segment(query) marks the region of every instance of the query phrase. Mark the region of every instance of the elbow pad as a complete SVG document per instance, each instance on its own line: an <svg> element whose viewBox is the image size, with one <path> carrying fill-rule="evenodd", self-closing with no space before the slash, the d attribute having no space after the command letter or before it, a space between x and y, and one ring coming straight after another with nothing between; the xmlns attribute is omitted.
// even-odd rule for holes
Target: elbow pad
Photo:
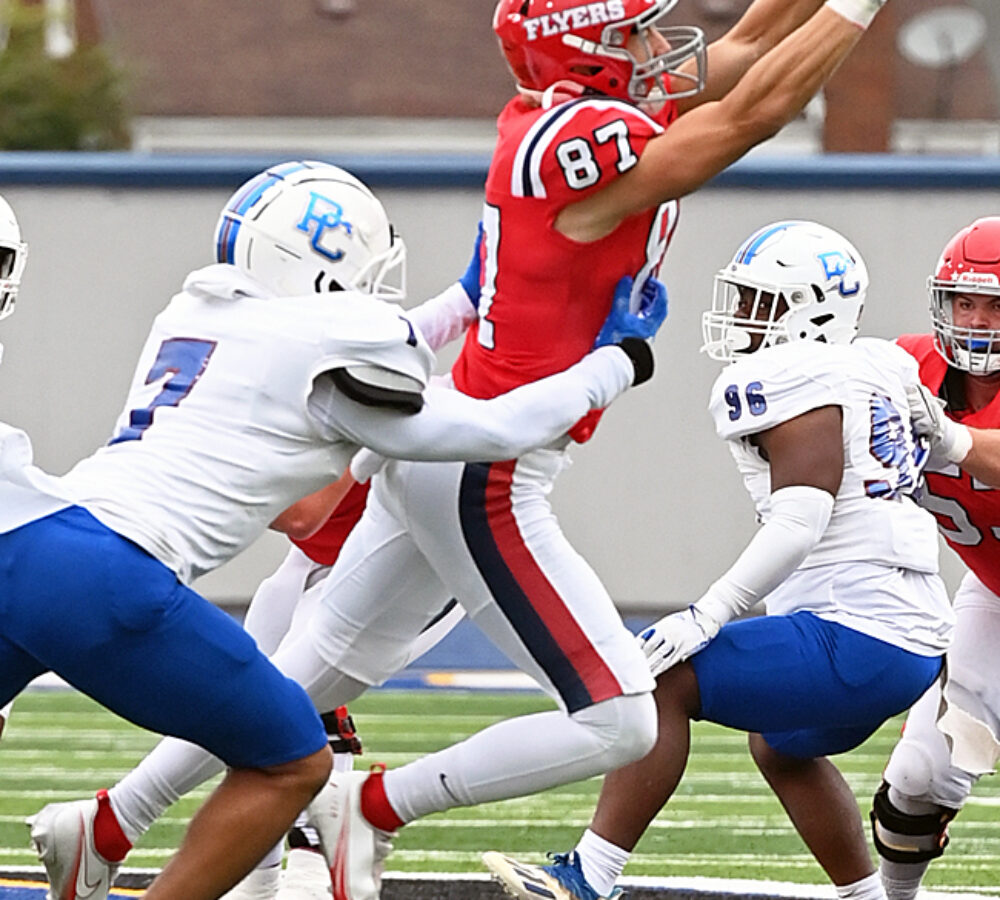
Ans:
<svg viewBox="0 0 1000 900"><path fill-rule="evenodd" d="M424 402L421 384L409 376L373 365L359 365L331 370L330 375L336 387L350 399L367 406L393 409L406 414L415 414L422 409Z"/></svg>
<svg viewBox="0 0 1000 900"><path fill-rule="evenodd" d="M721 624L748 610L781 583L802 564L824 534L832 513L834 498L826 491L816 487L796 485L779 489L771 494L771 514L768 520L758 531L738 559L722 577L714 583L696 605L700 610Z"/></svg>

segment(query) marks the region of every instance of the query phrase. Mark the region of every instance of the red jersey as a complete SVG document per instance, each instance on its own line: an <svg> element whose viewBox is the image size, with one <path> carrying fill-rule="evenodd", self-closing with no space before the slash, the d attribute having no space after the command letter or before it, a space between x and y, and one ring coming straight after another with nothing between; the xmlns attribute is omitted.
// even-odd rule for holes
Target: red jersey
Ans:
<svg viewBox="0 0 1000 900"><path fill-rule="evenodd" d="M919 502L935 515L942 535L963 561L993 593L1000 595L1000 493L975 480L956 465L951 465L939 472L926 472L927 490ZM896 341L918 361L921 381L931 390L940 395L949 367L934 347L934 335L902 335ZM1000 391L988 406L974 413L947 411L950 417L965 424L981 428L1000 428Z"/></svg>
<svg viewBox="0 0 1000 900"><path fill-rule="evenodd" d="M333 565L348 535L360 518L364 510L369 489L370 481L363 484L354 484L340 502L329 518L314 535L304 540L291 541L313 561L322 565Z"/></svg>
<svg viewBox="0 0 1000 900"><path fill-rule="evenodd" d="M457 389L476 398L489 398L571 366L590 351L610 308L616 284L624 275L632 275L637 286L657 273L677 220L678 205L675 200L625 219L612 234L591 243L575 242L554 230L555 219L563 207L592 195L632 168L649 140L664 130L660 123L625 101L603 96L583 96L541 109L519 97L509 102L498 119L498 141L487 178L483 219L483 281L478 320L471 328L452 372ZM597 422L592 413L570 431L575 440L587 440Z"/></svg>

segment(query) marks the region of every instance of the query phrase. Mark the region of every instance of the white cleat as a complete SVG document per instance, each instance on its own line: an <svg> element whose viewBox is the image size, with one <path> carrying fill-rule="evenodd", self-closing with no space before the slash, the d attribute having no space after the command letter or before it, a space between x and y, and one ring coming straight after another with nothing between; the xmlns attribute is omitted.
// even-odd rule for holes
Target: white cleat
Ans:
<svg viewBox="0 0 1000 900"><path fill-rule="evenodd" d="M296 848L289 851L286 867L281 879L281 884L275 900L331 900L333 895L330 871L322 854L310 849Z"/></svg>
<svg viewBox="0 0 1000 900"><path fill-rule="evenodd" d="M622 889L616 888L607 896L599 895L585 879L578 853L549 853L552 864L540 866L524 863L504 854L492 850L483 854L483 862L508 895L519 900L613 900L622 896Z"/></svg>
<svg viewBox="0 0 1000 900"><path fill-rule="evenodd" d="M318 832L330 873L333 900L379 900L383 862L391 850L392 834L374 828L363 817L360 807L361 786L370 774L362 771L340 773L334 772L325 786L307 808L309 821ZM372 777L381 777L381 770L372 766Z"/></svg>
<svg viewBox="0 0 1000 900"><path fill-rule="evenodd" d="M281 869L280 864L253 869L248 875L221 898L221 900L275 900L278 891Z"/></svg>
<svg viewBox="0 0 1000 900"><path fill-rule="evenodd" d="M46 869L49 885L47 900L106 900L120 865L104 859L95 849L93 827L99 801L95 799L49 804L26 821L30 828L31 839L40 860Z"/></svg>

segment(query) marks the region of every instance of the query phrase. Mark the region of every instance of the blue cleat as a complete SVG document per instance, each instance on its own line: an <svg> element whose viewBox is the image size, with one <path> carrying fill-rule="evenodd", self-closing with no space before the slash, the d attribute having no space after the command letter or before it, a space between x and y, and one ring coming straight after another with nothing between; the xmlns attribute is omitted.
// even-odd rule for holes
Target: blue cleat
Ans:
<svg viewBox="0 0 1000 900"><path fill-rule="evenodd" d="M579 854L575 851L564 853L549 853L551 865L539 866L522 863L515 859L494 851L483 854L483 862L507 893L518 900L613 900L622 896L621 889L616 888L606 897L598 894L589 884L583 874Z"/></svg>

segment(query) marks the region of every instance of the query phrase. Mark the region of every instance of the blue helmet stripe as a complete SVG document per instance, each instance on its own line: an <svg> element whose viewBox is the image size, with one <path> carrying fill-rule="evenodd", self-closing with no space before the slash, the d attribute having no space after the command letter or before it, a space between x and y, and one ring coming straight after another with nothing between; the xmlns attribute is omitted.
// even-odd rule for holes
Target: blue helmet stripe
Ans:
<svg viewBox="0 0 1000 900"><path fill-rule="evenodd" d="M791 226L792 222L783 222L768 227L761 230L754 235L744 244L739 253L736 261L739 263L749 263L766 240L773 235L787 229Z"/></svg>
<svg viewBox="0 0 1000 900"><path fill-rule="evenodd" d="M235 256L235 245L241 222L239 218L246 214L269 188L293 174L312 167L309 163L296 161L277 165L253 178L241 187L232 197L226 207L223 214L232 213L232 217L226 216L224 224L220 226L216 248L216 258L221 263L233 263Z"/></svg>
<svg viewBox="0 0 1000 900"><path fill-rule="evenodd" d="M230 264L234 263L236 238L241 224L239 220L230 216L224 216L224 220L219 229L216 250L216 258L217 262Z"/></svg>

